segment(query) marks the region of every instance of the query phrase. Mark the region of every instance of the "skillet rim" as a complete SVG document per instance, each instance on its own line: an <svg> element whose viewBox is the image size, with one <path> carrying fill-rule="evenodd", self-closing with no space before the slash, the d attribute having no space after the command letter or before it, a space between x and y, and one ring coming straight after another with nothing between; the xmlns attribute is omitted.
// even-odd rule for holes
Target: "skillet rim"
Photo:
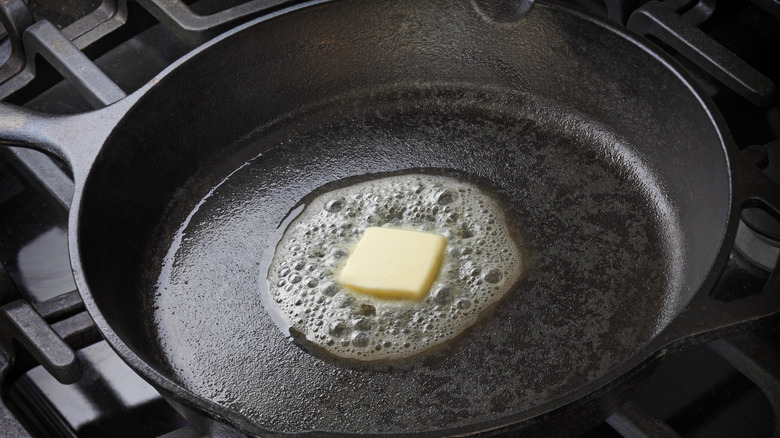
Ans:
<svg viewBox="0 0 780 438"><path fill-rule="evenodd" d="M541 0L536 7L549 7L558 13L571 14L623 39L652 57L676 78L697 101L712 124L720 143L728 178L728 214L717 253L701 286L686 301L679 304L678 313L667 323L666 327L635 353L600 377L531 409L502 416L490 421L451 428L403 433L396 432L360 434L350 432L312 431L285 433L261 429L244 415L196 394L158 371L135 354L113 329L94 300L83 270L79 248L82 199L92 171L85 169L83 175L75 175L76 185L69 220L69 251L76 284L85 306L105 340L136 372L167 396L207 417L253 435L298 436L320 436L324 434L335 436L410 436L421 437L457 434L493 433L506 432L544 421L547 416L565 408L585 404L594 400L602 393L608 393L622 382L628 380L636 371L649 367L662 355L659 351L665 344L657 345L665 331L696 296L713 287L730 251L726 237L735 233L739 209L734 206L734 170L731 161L737 152L726 123L712 101L684 70L669 56L631 32L558 0ZM257 18L223 33L194 49L170 65L134 93L107 108L108 111L117 111L118 115L111 132L96 151L96 158L105 144L110 143L115 129L138 102L169 74L202 52L243 31L280 16L308 8L333 3L339 0L312 0L291 6Z"/></svg>

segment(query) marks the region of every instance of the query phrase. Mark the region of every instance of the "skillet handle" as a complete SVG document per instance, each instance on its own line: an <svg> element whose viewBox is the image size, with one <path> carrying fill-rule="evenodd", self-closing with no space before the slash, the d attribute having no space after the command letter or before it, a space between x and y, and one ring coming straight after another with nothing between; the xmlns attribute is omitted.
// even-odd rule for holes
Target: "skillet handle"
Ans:
<svg viewBox="0 0 780 438"><path fill-rule="evenodd" d="M101 146L110 133L121 114L120 110L111 107L93 112L66 116L43 114L5 103L0 103L0 144L25 147L52 154L64 161L73 172L74 181L80 181L85 178Z"/></svg>
<svg viewBox="0 0 780 438"><path fill-rule="evenodd" d="M141 93L134 93L96 111L69 115L54 115L44 114L6 103L0 102L0 145L20 146L48 153L60 158L72 170L74 182L77 186L84 181L103 144L119 121L139 98ZM104 96L101 92L95 96Z"/></svg>
<svg viewBox="0 0 780 438"><path fill-rule="evenodd" d="M693 343L701 343L716 339L775 320L780 319L780 259L776 264L762 290L757 294L727 302L716 301L711 295L711 288L702 287L683 311L657 339L659 351L675 351ZM732 161L732 203L732 221L736 222L741 208L749 206L759 206L780 219L780 186L742 156L736 156ZM736 226L727 233L725 241L733 249L736 232Z"/></svg>

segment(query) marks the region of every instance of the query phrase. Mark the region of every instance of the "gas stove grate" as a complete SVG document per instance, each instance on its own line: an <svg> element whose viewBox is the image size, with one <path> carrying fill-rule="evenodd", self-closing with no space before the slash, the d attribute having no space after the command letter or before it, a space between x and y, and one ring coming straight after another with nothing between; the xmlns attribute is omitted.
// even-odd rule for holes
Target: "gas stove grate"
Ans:
<svg viewBox="0 0 780 438"><path fill-rule="evenodd" d="M10 437L55 436L104 436L108 430L125 430L128 436L200 437L200 433L191 426L125 366L101 339L75 291L44 297L22 278L16 251L29 236L6 246L0 255L13 272L0 269L0 322L4 335L0 347L0 430ZM0 98L48 113L74 113L104 106L124 97L195 46L237 24L293 3L285 0L203 1L188 5L178 0L142 0L129 4L124 0L103 0L92 9L47 19L45 9L18 1L4 2L0 10L7 38L0 48L7 52L7 60L0 70ZM635 398L585 436L711 436L742 431L746 437L780 434L780 335L775 328L724 337L670 356ZM740 43L712 38L742 18L756 24L758 35L748 37L752 44L762 46L766 57L780 52L777 2L758 0L746 5L708 0L643 1L639 0L580 0L575 6L606 16L636 32L649 37L688 67L692 75L710 92L727 119L738 143L760 166L772 170L780 149L780 110L776 85L780 75L777 68L756 68L729 48ZM0 166L0 205L9 205L21 196L40 197L41 211L61 210L53 215L59 227L64 227L63 210L70 206L73 181L61 164L42 154L17 148L3 148L1 164L11 163L13 171ZM770 274L748 262L757 249L746 248L732 255L724 279L712 295L724 300L737 299L764 287ZM690 382L679 382L675 373L690 367L707 368L702 390L680 407L668 400L688 394ZM746 215L745 220L756 241L774 246L771 218ZM747 124L736 112L763 115L763 125ZM0 229L16 226L12 212L0 214ZM54 388L67 388L54 380L53 375L64 381L78 381L61 395ZM157 423L157 427L138 428L139 417ZM120 379L107 379L112 372L121 374ZM71 410L56 401L69 400ZM132 389L122 388L121 382L131 382ZM731 424L717 429L725 417ZM134 58L133 68L126 68L129 58ZM110 396L94 395L102 389ZM46 64L35 63L38 55Z"/></svg>

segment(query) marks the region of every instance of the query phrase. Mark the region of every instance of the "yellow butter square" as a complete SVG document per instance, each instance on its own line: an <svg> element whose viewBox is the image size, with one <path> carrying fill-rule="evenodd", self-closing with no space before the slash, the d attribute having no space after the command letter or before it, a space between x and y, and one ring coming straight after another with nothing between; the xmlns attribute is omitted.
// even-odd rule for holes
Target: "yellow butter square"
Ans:
<svg viewBox="0 0 780 438"><path fill-rule="evenodd" d="M447 242L446 237L432 233L389 228L369 227L348 258L338 278L341 284L354 290L380 297L421 299L425 297L439 272Z"/></svg>

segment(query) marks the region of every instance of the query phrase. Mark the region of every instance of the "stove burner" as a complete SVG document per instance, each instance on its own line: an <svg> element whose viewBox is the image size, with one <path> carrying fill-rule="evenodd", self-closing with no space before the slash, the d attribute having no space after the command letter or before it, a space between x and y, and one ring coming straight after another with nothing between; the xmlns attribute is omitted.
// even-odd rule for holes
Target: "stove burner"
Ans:
<svg viewBox="0 0 780 438"><path fill-rule="evenodd" d="M35 151L5 147L0 152L0 428L9 437L68 436L202 436L199 430L192 426L125 365L101 340L77 293L68 268L63 232L74 183L59 162ZM204 0L186 6L181 0L92 0L84 2L29 0L0 1L0 18L7 36L0 46L0 98L44 113L61 114L81 112L107 105L134 90L197 45L235 25L292 3L286 0ZM780 7L771 0L738 1L690 0L577 0L570 3L645 35L675 57L713 98L746 156L780 182L780 108L776 86L780 78ZM633 399L585 436L767 436L780 434L780 337L776 327L727 337L671 355ZM733 301L765 288L780 253L780 228L776 217L761 210L744 209L736 247L712 296L721 301ZM77 383L64 386L53 378Z"/></svg>

